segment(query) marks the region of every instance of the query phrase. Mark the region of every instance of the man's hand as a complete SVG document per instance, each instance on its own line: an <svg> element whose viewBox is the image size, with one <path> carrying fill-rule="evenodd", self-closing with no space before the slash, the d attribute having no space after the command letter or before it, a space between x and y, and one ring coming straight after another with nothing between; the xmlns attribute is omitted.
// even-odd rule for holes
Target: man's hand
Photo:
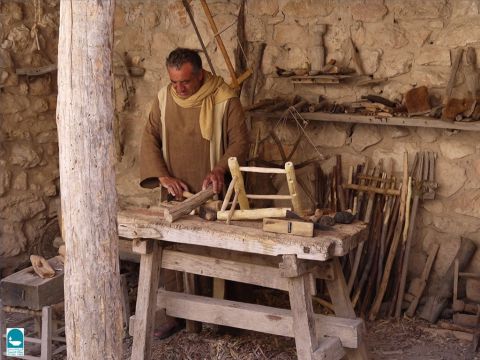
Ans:
<svg viewBox="0 0 480 360"><path fill-rule="evenodd" d="M168 192L172 195L177 199L181 199L182 197L183 191L188 191L188 187L185 183L178 179L171 177L160 177L159 180L162 186L166 188Z"/></svg>
<svg viewBox="0 0 480 360"><path fill-rule="evenodd" d="M215 167L210 173L208 173L203 182L202 187L203 190L207 188L207 187L211 185L213 189L214 193L219 193L223 190L224 182L224 177L225 171L224 169L219 167Z"/></svg>

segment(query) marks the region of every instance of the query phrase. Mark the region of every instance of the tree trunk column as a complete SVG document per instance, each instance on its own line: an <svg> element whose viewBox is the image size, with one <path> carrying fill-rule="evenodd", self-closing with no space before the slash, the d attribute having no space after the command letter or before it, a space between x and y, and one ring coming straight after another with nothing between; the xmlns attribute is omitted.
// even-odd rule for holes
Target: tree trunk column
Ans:
<svg viewBox="0 0 480 360"><path fill-rule="evenodd" d="M120 359L122 350L122 321L116 214L117 206L114 166L115 162L113 128L114 108L113 97L112 57L114 0L61 0L60 5L60 27L58 53L58 87L57 122L59 141L60 178L63 230L63 236L66 244L65 285L65 312L68 359Z"/></svg>

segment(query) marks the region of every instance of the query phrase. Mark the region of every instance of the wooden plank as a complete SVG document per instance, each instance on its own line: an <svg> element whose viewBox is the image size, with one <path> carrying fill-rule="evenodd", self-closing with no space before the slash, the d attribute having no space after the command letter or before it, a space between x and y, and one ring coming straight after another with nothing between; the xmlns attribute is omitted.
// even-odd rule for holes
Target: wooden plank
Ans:
<svg viewBox="0 0 480 360"><path fill-rule="evenodd" d="M51 306L44 306L42 309L42 316L41 339L41 353L40 360L51 360L52 354L52 310Z"/></svg>
<svg viewBox="0 0 480 360"><path fill-rule="evenodd" d="M311 222L296 221L280 219L264 218L263 221L263 231L271 232L276 233L289 234L301 236L306 236L313 237L314 229L314 224Z"/></svg>
<svg viewBox="0 0 480 360"><path fill-rule="evenodd" d="M427 117L403 117L399 116L389 117L383 117L369 116L354 114L341 114L321 112L309 113L311 112L303 112L299 114L306 120L330 122L353 123L393 126L421 127L445 129L454 129L472 131L480 131L480 123L458 122L443 121L443 120ZM283 115L280 113L254 112L250 114L255 117L270 118L277 119Z"/></svg>
<svg viewBox="0 0 480 360"><path fill-rule="evenodd" d="M350 299L342 269L338 257L331 260L334 273L334 280L326 280L326 283L334 309L335 315L352 319L356 319L356 315ZM358 345L356 349L347 351L347 358L351 360L366 360L370 359L364 339L360 338L358 340Z"/></svg>
<svg viewBox="0 0 480 360"><path fill-rule="evenodd" d="M52 64L41 67L31 68L33 67L25 68L17 68L15 71L16 74L19 75L35 76L42 75L47 73L52 72L57 70L57 64Z"/></svg>
<svg viewBox="0 0 480 360"><path fill-rule="evenodd" d="M288 285L285 278L280 277L280 270L278 267L248 263L239 261L223 259L202 255L195 254L172 250L164 250L162 258L162 268L178 271L184 271L195 274L228 280L252 284L265 287L288 291Z"/></svg>
<svg viewBox="0 0 480 360"><path fill-rule="evenodd" d="M136 323L133 330L132 360L150 360L151 356L151 346L153 339L153 329L155 321L155 299L159 281L160 267L162 255L162 248L160 242L149 239L152 243L153 251L147 254L142 254L140 266L138 289L135 315Z"/></svg>
<svg viewBox="0 0 480 360"><path fill-rule="evenodd" d="M351 224L337 224L332 230L320 231L312 238L262 232L261 223L252 221L238 222L229 226L221 222L208 222L194 216L183 218L172 224L165 223L154 210L151 214L148 210L135 210L131 209L118 212L119 236L126 238L149 238L182 244L201 245L220 249L274 256L286 254L296 254L299 258L324 261L334 256L343 256L365 239L367 234L366 225L360 222L355 222Z"/></svg>
<svg viewBox="0 0 480 360"><path fill-rule="evenodd" d="M262 332L289 337L294 337L293 328L293 318L290 310L265 306L211 298L168 291L160 289L157 295L157 307L166 309L167 315L175 317L184 318L202 322L235 327L249 330ZM327 336L338 337L345 348L356 348L363 335L364 329L363 321L359 319L353 319L315 314L314 319L315 328L319 336Z"/></svg>
<svg viewBox="0 0 480 360"><path fill-rule="evenodd" d="M54 304L63 300L64 296L64 274L63 263L56 257L47 260L54 270L56 270L56 275L51 278L42 279L34 272L33 267L29 267L6 277L0 281L0 296L3 300L3 304L16 307L23 307L35 310L41 310L43 306Z"/></svg>
<svg viewBox="0 0 480 360"><path fill-rule="evenodd" d="M318 360L336 360L343 359L346 354L345 350L342 346L340 339L336 337L332 337L328 336L321 339L320 345L317 348L312 354L313 359Z"/></svg>

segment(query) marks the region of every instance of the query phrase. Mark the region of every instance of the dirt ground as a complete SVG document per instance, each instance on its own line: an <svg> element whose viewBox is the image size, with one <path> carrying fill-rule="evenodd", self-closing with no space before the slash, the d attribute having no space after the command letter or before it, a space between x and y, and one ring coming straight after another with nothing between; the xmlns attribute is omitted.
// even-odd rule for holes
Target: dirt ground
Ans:
<svg viewBox="0 0 480 360"><path fill-rule="evenodd" d="M247 331L232 329L232 331L216 331L212 326L204 325L204 330L200 334L188 333L183 330L164 340L154 339L152 350L152 359L175 360L249 360L263 359L292 360L296 359L295 344L293 339ZM471 342L459 340L455 338L435 335L428 331L429 325L424 322L404 319L400 321L391 321L381 320L371 323L367 323L367 333L366 340L371 359L378 360L480 360L480 352L473 353ZM127 337L124 341L124 360L130 359L132 337ZM19 314L7 314L7 323L15 322L24 318ZM53 360L61 360L66 359L65 353L54 356ZM33 321L22 325L29 329L33 329ZM38 346L32 355L40 355Z"/></svg>
<svg viewBox="0 0 480 360"><path fill-rule="evenodd" d="M296 359L294 339L268 335L246 331L234 335L228 334L219 334L208 327L199 334L188 333L184 330L164 340L155 340L152 349L152 359L161 359L172 360L176 359L199 360L213 359L218 360L244 360L265 359L288 360ZM376 360L472 360L480 360L480 352L474 353L471 348L471 342L440 336L434 336L430 332L421 330L429 326L422 322L409 320L393 321L382 320L367 324L368 333L366 338L371 359ZM124 359L129 359L131 348L131 338L125 340L125 348Z"/></svg>

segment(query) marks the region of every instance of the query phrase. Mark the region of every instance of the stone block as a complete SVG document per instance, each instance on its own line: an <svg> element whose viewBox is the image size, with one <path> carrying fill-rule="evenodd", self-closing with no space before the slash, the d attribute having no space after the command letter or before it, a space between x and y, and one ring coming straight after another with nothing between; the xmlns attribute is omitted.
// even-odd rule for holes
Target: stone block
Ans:
<svg viewBox="0 0 480 360"><path fill-rule="evenodd" d="M324 124L326 125L316 126L312 133L316 146L322 148L336 148L344 146L347 138L347 135L344 129L339 129L333 124Z"/></svg>
<svg viewBox="0 0 480 360"><path fill-rule="evenodd" d="M419 65L446 66L451 66L450 51L448 48L436 46L427 45L422 47L419 51L418 55L415 59L415 63Z"/></svg>
<svg viewBox="0 0 480 360"><path fill-rule="evenodd" d="M461 216L453 214L449 214L445 216L433 216L433 226L439 231L446 233L452 234L461 235L472 232L477 232L480 228L480 220L472 217Z"/></svg>
<svg viewBox="0 0 480 360"><path fill-rule="evenodd" d="M27 243L27 239L23 232L22 228L22 224L18 222L5 221L0 223L0 237L3 241L0 241L0 257L12 257L17 255L25 251Z"/></svg>
<svg viewBox="0 0 480 360"><path fill-rule="evenodd" d="M373 74L378 70L380 62L381 57L383 53L381 50L370 50L366 49L360 51L360 57L363 67L364 70L366 74Z"/></svg>
<svg viewBox="0 0 480 360"><path fill-rule="evenodd" d="M332 0L321 1L311 0L289 0L286 4L281 10L288 16L292 18L320 17L324 17L330 15L333 11L337 5L337 2Z"/></svg>
<svg viewBox="0 0 480 360"><path fill-rule="evenodd" d="M399 25L394 23L387 23L383 22L381 23L369 24L365 25L367 30L366 35L366 45L373 48L382 48L386 53L388 49L399 49L405 47L409 42L405 29Z"/></svg>
<svg viewBox="0 0 480 360"><path fill-rule="evenodd" d="M266 37L266 31L264 19L259 17L253 16L248 16L246 19L246 26L245 31L246 37L249 41L253 42L260 41L265 41ZM264 2L247 2L247 4L252 3L259 4Z"/></svg>
<svg viewBox="0 0 480 360"><path fill-rule="evenodd" d="M398 126L388 126L386 130L385 128L386 135L387 134L393 139L402 138L407 136L410 135L410 131L408 127Z"/></svg>
<svg viewBox="0 0 480 360"><path fill-rule="evenodd" d="M459 159L464 157L475 153L475 147L467 142L463 139L455 136L456 137L452 137L441 140L439 144L441 152L446 158L454 160L455 159Z"/></svg>
<svg viewBox="0 0 480 360"><path fill-rule="evenodd" d="M11 114L25 110L29 107L29 102L26 96L16 96L11 94L5 93L0 93L0 102L3 106L0 106L0 114Z"/></svg>
<svg viewBox="0 0 480 360"><path fill-rule="evenodd" d="M2 196L7 193L10 187L11 177L11 172L5 168L4 167L0 167L0 196Z"/></svg>
<svg viewBox="0 0 480 360"><path fill-rule="evenodd" d="M403 74L408 73L411 69L413 61L413 55L410 51L396 50L394 51L387 51L382 55L382 61L378 70L375 74L375 77L394 77Z"/></svg>
<svg viewBox="0 0 480 360"><path fill-rule="evenodd" d="M12 41L12 48L15 52L20 53L25 51L30 48L33 43L33 39L30 35L30 30L23 24L22 24L15 27L11 30L7 36L8 40Z"/></svg>
<svg viewBox="0 0 480 360"><path fill-rule="evenodd" d="M479 9L480 3L476 0L457 0L452 3L452 18L458 18L456 17L462 18L474 15L478 15L479 13Z"/></svg>
<svg viewBox="0 0 480 360"><path fill-rule="evenodd" d="M480 37L480 23L478 20L478 16L470 16L456 19L448 23L448 26L442 31L440 33L435 43L440 46L443 46L453 48L470 45L476 43Z"/></svg>
<svg viewBox="0 0 480 360"><path fill-rule="evenodd" d="M36 112L41 113L48 111L49 107L48 101L45 99L38 97L36 98L31 99L31 110Z"/></svg>
<svg viewBox="0 0 480 360"><path fill-rule="evenodd" d="M20 166L25 169L28 168L32 168L38 165L41 161L40 157L36 151L32 149L29 145L20 143L14 143L11 149L10 158L11 164Z"/></svg>
<svg viewBox="0 0 480 360"><path fill-rule="evenodd" d="M378 143L382 140L382 136L381 136L377 126L363 125L356 125L353 133L351 145L357 152L361 152L369 147L374 145Z"/></svg>
<svg viewBox="0 0 480 360"><path fill-rule="evenodd" d="M28 176L26 172L24 171L22 171L15 176L13 182L13 189L18 190L24 191L28 189Z"/></svg>
<svg viewBox="0 0 480 360"><path fill-rule="evenodd" d="M274 16L278 13L279 9L279 2L276 0L265 0L261 1L246 1L246 11L249 16L257 16L257 17L265 15Z"/></svg>
<svg viewBox="0 0 480 360"><path fill-rule="evenodd" d="M429 200L425 201L422 203L422 207L429 212L436 215L440 214L444 211L444 207L442 201L437 199L438 200Z"/></svg>
<svg viewBox="0 0 480 360"><path fill-rule="evenodd" d="M447 197L451 196L461 189L465 183L467 179L465 169L462 167L458 166L454 163L447 161L443 158L438 158L436 166L436 177L439 187L438 185L437 193L442 196Z"/></svg>
<svg viewBox="0 0 480 360"><path fill-rule="evenodd" d="M412 81L420 85L428 85L429 88L436 87L445 87L448 81L450 74L450 67L426 66L414 66L412 73Z"/></svg>
<svg viewBox="0 0 480 360"><path fill-rule="evenodd" d="M310 45L310 40L308 32L306 31L304 27L294 23L288 24L279 24L274 27L273 40L277 43L281 45L286 44L294 44L297 46L304 47Z"/></svg>
<svg viewBox="0 0 480 360"><path fill-rule="evenodd" d="M477 218L480 218L480 189L475 189L477 190L472 190L464 191L458 196L453 200L452 206L455 213L469 216Z"/></svg>
<svg viewBox="0 0 480 360"><path fill-rule="evenodd" d="M20 222L33 218L33 217L46 209L45 203L41 200L37 198L31 193L24 193L19 195L5 197L0 199L0 212L4 218L7 213L8 215L8 219L13 221Z"/></svg>
<svg viewBox="0 0 480 360"><path fill-rule="evenodd" d="M440 130L432 128L427 128L419 127L415 130L417 135L421 138L422 142L429 143L431 143L437 140L440 134L439 135Z"/></svg>
<svg viewBox="0 0 480 360"><path fill-rule="evenodd" d="M393 10L396 19L404 19L408 20L417 19L434 19L439 18L444 10L445 6L445 0L431 0L427 1L407 0L396 0ZM392 5L389 3L389 7Z"/></svg>
<svg viewBox="0 0 480 360"><path fill-rule="evenodd" d="M384 5L383 0L378 0L376 1L356 1L352 4L350 6L351 13L354 20L365 22L377 22L382 20L388 11L387 7Z"/></svg>
<svg viewBox="0 0 480 360"><path fill-rule="evenodd" d="M51 92L51 79L48 77L37 77L30 81L29 86L29 94L35 96L42 96L49 95Z"/></svg>

